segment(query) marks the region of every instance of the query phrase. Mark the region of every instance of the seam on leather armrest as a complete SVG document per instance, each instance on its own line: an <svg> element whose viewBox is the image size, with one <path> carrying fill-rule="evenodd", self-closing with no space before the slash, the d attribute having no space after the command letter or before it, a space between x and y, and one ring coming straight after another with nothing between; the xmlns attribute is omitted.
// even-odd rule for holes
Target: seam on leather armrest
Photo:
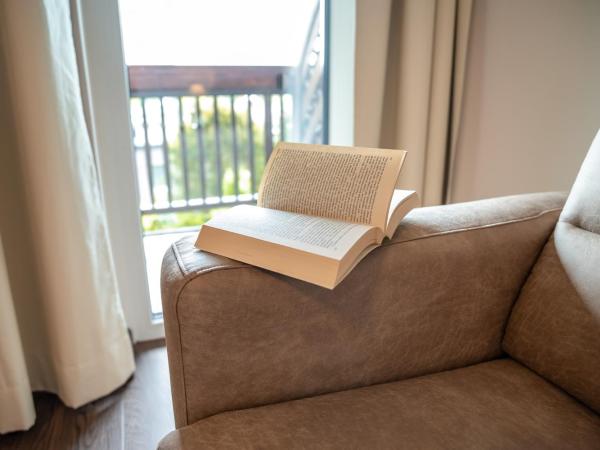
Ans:
<svg viewBox="0 0 600 450"><path fill-rule="evenodd" d="M545 210L537 214L529 216L498 222L470 227L466 227L442 231L423 235L396 241L390 240L386 241L380 246L386 247L413 241L434 237L482 229L490 228L533 220L548 214L561 211L563 208L555 208L551 209Z"/></svg>
<svg viewBox="0 0 600 450"><path fill-rule="evenodd" d="M238 265L230 266L221 265L209 267L192 273L195 274L194 275L184 280L177 292L173 306L175 319L176 323L179 348L179 365L181 372L184 403L183 406L184 408L185 424L189 426L190 422L188 413L187 398L187 391L185 371L185 365L183 359L183 350L181 336L181 323L179 311L179 304L182 293L188 284L202 274L218 270L227 269L234 269L246 267L249 268L253 268L252 266L244 265ZM171 246L171 247L182 275L185 277L193 272L187 272L180 253L175 242Z"/></svg>
<svg viewBox="0 0 600 450"><path fill-rule="evenodd" d="M179 318L178 304L183 289L189 280L186 280L177 291L173 305L174 315L174 319L177 329L176 340L178 348L178 363L180 371L181 385L183 392L183 405L185 421L185 426L189 425L189 420L187 402L187 390L185 380L185 367L183 359L183 350L181 336L181 322ZM170 248L174 255L179 269L183 277L185 278L186 274L183 261L177 247L176 242L171 244ZM170 376L173 377L173 368L170 368ZM166 325L165 323L165 334L166 332Z"/></svg>
<svg viewBox="0 0 600 450"><path fill-rule="evenodd" d="M176 259L178 264L178 268L179 268L182 275L185 276L189 273L185 271L185 265L176 244L176 242L175 242L171 244L171 249Z"/></svg>
<svg viewBox="0 0 600 450"><path fill-rule="evenodd" d="M186 265L181 254L177 245L179 241L172 243L171 247L172 247L180 270L183 276L185 277L192 274L199 275L215 270L234 268L245 267L251 267L244 263L236 262L236 264L220 265L209 266L198 270L192 270L194 271L187 270Z"/></svg>

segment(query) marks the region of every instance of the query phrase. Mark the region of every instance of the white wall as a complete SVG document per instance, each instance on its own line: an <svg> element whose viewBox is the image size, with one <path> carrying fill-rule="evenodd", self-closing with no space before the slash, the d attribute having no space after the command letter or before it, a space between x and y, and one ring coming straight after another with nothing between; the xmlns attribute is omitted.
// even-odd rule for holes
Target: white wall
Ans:
<svg viewBox="0 0 600 450"><path fill-rule="evenodd" d="M385 75L391 7L391 0L356 0L356 21L354 83L354 145L369 147L378 147L380 139L380 130L385 82Z"/></svg>
<svg viewBox="0 0 600 450"><path fill-rule="evenodd" d="M385 81L385 73L391 5L391 0L331 0L330 97L330 136L329 143L336 145L351 145L371 147L379 147L380 127Z"/></svg>
<svg viewBox="0 0 600 450"><path fill-rule="evenodd" d="M568 190L573 180L596 131L600 126L600 0L479 0L474 3L472 30L468 60L462 122L458 140L458 151L452 186L452 201L461 201L515 193L551 190Z"/></svg>

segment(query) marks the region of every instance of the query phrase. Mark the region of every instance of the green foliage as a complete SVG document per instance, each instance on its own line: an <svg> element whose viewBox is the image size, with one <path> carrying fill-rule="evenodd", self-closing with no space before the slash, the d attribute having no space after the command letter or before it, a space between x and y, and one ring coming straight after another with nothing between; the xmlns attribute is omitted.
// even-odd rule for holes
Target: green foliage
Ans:
<svg viewBox="0 0 600 450"><path fill-rule="evenodd" d="M219 196L219 176L216 169L219 156L221 169L220 184L222 196L235 195L234 139L232 121L235 116L235 138L238 150L237 154L239 189L239 194L251 194L251 171L254 170L254 192L257 188L266 162L265 155L265 135L264 124L253 121L251 134L249 133L247 107L237 108L241 102L236 103L235 114L231 112L231 101L229 96L217 96L217 119L219 130L218 138L216 133L215 108L211 97L201 98L200 126L202 131L197 127L198 120L195 110L188 121L184 116L183 133L187 151L188 179L190 198L203 198L202 185L202 172L205 176L204 183L206 197ZM184 169L181 136L168 143L173 200L185 199L184 182ZM201 161L199 139L202 139L204 171L201 168ZM195 101L193 97L183 97L183 103ZM252 138L253 158L250 160L250 137Z"/></svg>
<svg viewBox="0 0 600 450"><path fill-rule="evenodd" d="M265 96L251 95L252 106L251 111L252 123L250 127L247 95L220 95L216 97L208 96L185 96L181 98L181 112L177 97L165 97L163 103L171 191L174 204L186 199L186 165L188 193L189 199L197 199L236 195L236 185L240 195L253 194L257 192L266 162L264 114L265 110ZM157 231L183 227L198 226L207 221L215 210L186 212L163 214L149 214L143 216L143 231ZM155 200L161 204L167 201L167 183L165 166L161 158L153 157L152 168ZM146 100L146 113L150 124L155 127L162 123L159 97L153 97ZM291 112L287 106L284 114L286 130L289 136L291 124ZM150 137L151 146L160 155L162 151L162 142ZM277 120L272 144L279 140ZM279 96L272 95L272 106L279 105ZM138 99L132 99L132 106L142 107ZM161 128L152 128L158 132L160 138Z"/></svg>
<svg viewBox="0 0 600 450"><path fill-rule="evenodd" d="M142 217L143 232L156 231L165 231L173 229L188 227L197 227L211 219L215 212L224 209L222 208L199 211L191 211L163 214L149 214Z"/></svg>

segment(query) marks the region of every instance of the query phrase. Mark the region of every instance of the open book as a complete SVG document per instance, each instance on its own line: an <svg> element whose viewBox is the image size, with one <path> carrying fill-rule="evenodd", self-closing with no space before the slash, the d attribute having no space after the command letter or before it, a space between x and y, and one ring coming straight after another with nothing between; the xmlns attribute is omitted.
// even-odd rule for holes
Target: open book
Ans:
<svg viewBox="0 0 600 450"><path fill-rule="evenodd" d="M362 258L382 243L385 237L391 237L403 216L420 203L416 191L395 190L398 175L406 155L406 151L302 144L281 142L274 149L266 167L260 186L257 205L240 205L218 215L203 225L196 241L196 248L224 256L332 289L343 280Z"/></svg>

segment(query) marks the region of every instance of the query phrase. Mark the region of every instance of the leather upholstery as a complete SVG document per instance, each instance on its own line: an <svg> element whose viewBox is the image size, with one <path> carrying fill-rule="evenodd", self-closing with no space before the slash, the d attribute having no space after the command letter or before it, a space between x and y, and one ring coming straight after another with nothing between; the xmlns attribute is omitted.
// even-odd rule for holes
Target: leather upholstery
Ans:
<svg viewBox="0 0 600 450"><path fill-rule="evenodd" d="M352 449L518 449L597 449L600 443L600 417L534 373L512 360L504 359L417 378L256 408L219 414L173 432L163 439L159 448L163 450L210 448L229 449Z"/></svg>
<svg viewBox="0 0 600 450"><path fill-rule="evenodd" d="M407 216L392 239L373 252L333 291L324 289L224 258L195 250L190 239L177 242L166 255L163 264L163 303L176 423L180 427L218 413L413 377L494 359L502 355L501 342L510 310L534 262L555 225L564 196L550 193L516 196L455 205L416 209Z"/></svg>
<svg viewBox="0 0 600 450"><path fill-rule="evenodd" d="M600 413L600 132L596 137L569 196L554 233L554 238L546 247L514 308L507 329L504 345L505 350L514 357L546 378L555 383Z"/></svg>
<svg viewBox="0 0 600 450"><path fill-rule="evenodd" d="M337 289L331 291L193 249L191 240L178 241L166 255L163 264L163 304L177 428L159 445L162 450L204 448L322 448L526 449L600 448L600 193L600 133L594 142L559 219L562 194L535 194L413 210L403 221L394 237L368 256ZM513 358L504 358L503 349Z"/></svg>

